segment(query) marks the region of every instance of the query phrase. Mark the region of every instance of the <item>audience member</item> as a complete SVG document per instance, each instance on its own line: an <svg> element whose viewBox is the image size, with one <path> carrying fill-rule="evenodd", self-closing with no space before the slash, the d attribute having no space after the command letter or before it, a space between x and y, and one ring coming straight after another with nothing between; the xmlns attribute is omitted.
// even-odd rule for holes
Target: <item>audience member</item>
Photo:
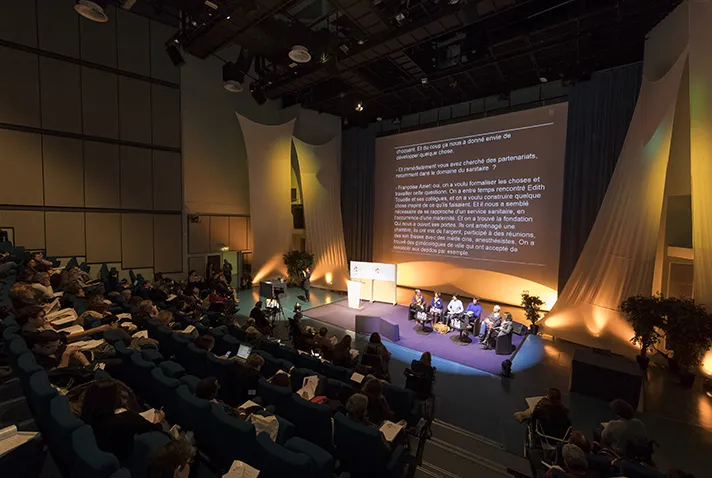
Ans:
<svg viewBox="0 0 712 478"><path fill-rule="evenodd" d="M220 386L217 378L210 376L212 377L205 377L199 381L196 387L195 393L196 397L213 402L217 402L217 397Z"/></svg>
<svg viewBox="0 0 712 478"><path fill-rule="evenodd" d="M133 450L134 436L152 431L160 431L162 428L160 423L164 418L163 412L157 411L151 423L138 413L124 408L119 387L115 381L105 379L94 382L85 394L82 406L81 419L92 427L99 449L113 454L122 462L129 458Z"/></svg>
<svg viewBox="0 0 712 478"><path fill-rule="evenodd" d="M17 270L17 263L11 260L9 253L2 253L0 256L0 278L4 278L13 274L16 274Z"/></svg>
<svg viewBox="0 0 712 478"><path fill-rule="evenodd" d="M215 338L211 335L204 334L196 338L194 344L197 348L205 350L208 352L212 351L215 344Z"/></svg>
<svg viewBox="0 0 712 478"><path fill-rule="evenodd" d="M360 393L358 393L351 396L348 400L345 407L347 417L360 424L368 426L373 426L373 424L368 420L367 415L369 400L367 396Z"/></svg>
<svg viewBox="0 0 712 478"><path fill-rule="evenodd" d="M196 449L185 440L172 440L165 445L153 451L149 457L147 468L147 478L187 478L190 476L191 464L196 454Z"/></svg>
<svg viewBox="0 0 712 478"><path fill-rule="evenodd" d="M634 418L635 412L631 405L622 399L618 399L611 402L610 407L617 414L617 419L608 422L601 433L601 444L606 447L609 447L621 456L625 456L636 457L647 448L648 442L648 436L646 428L642 421Z"/></svg>
<svg viewBox="0 0 712 478"><path fill-rule="evenodd" d="M241 401L251 400L255 398L257 393L257 385L261 375L261 370L265 363L264 358L257 354L253 353L248 356L248 357L244 365L240 370L242 387Z"/></svg>
<svg viewBox="0 0 712 478"><path fill-rule="evenodd" d="M61 335L51 330L47 330L24 336L27 346L34 355L36 363L48 371L59 369L65 369L70 367L84 367L89 365L89 361L85 355L81 352L79 347L70 345L64 345Z"/></svg>
<svg viewBox="0 0 712 478"><path fill-rule="evenodd" d="M576 445L570 443L563 446L562 451L562 456L564 464L563 470L568 476L585 478L589 477L588 470L588 462L585 453ZM546 472L545 478L551 478L553 468Z"/></svg>
<svg viewBox="0 0 712 478"><path fill-rule="evenodd" d="M391 354L383 344L380 335L375 332L370 335L368 344L364 347L363 352L364 355L373 355L381 357L381 368L380 372L387 377L388 375L388 367L391 355Z"/></svg>
<svg viewBox="0 0 712 478"><path fill-rule="evenodd" d="M346 333L343 338L333 347L333 357L332 364L350 369L354 367L355 361L351 353L352 337Z"/></svg>
<svg viewBox="0 0 712 478"><path fill-rule="evenodd" d="M562 402L562 396L560 390L554 388L550 388L545 396L538 402L534 408L515 413L515 417L519 422L529 419L536 420L547 435L559 438L563 438L571 424L568 410Z"/></svg>
<svg viewBox="0 0 712 478"><path fill-rule="evenodd" d="M262 310L262 305L263 305L261 301L257 301L254 306L250 313L249 318L254 319L255 323L255 327L264 335L269 335L271 332L271 327Z"/></svg>
<svg viewBox="0 0 712 478"><path fill-rule="evenodd" d="M377 424L393 418L393 414L385 398L382 393L382 385L379 379L373 378L366 382L362 389L362 393L368 398L368 404L367 413L369 418L372 422Z"/></svg>
<svg viewBox="0 0 712 478"><path fill-rule="evenodd" d="M411 370L415 373L423 375L432 382L434 381L434 374L437 369L432 366L432 356L430 352L426 351L421 356L420 360L413 360L411 363Z"/></svg>

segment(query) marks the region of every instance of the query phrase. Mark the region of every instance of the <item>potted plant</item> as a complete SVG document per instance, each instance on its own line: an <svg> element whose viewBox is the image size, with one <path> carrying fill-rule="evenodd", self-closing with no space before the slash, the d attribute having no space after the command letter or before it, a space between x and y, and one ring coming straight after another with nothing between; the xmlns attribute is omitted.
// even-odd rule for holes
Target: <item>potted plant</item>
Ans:
<svg viewBox="0 0 712 478"><path fill-rule="evenodd" d="M696 304L691 299L684 298L680 299L667 299L666 347L673 352L672 359L677 366L681 381L681 385L686 388L691 388L694 382L695 377L691 370L700 365L705 354L712 346L712 315L707 312L704 307Z"/></svg>
<svg viewBox="0 0 712 478"><path fill-rule="evenodd" d="M544 303L539 296L531 295L530 296L529 291L523 291L521 295L522 299L521 304L525 311L526 319L531 323L530 328L530 333L535 335L538 334L539 326L536 324L541 317L541 307Z"/></svg>
<svg viewBox="0 0 712 478"><path fill-rule="evenodd" d="M315 259L313 254L305 251L295 251L297 250L288 252L283 255L283 261L287 268L290 283L294 285L300 285L306 269L313 267Z"/></svg>
<svg viewBox="0 0 712 478"><path fill-rule="evenodd" d="M662 336L660 332L665 328L665 299L660 295L656 295L648 297L640 295L636 295L627 298L619 306L620 311L625 314L627 322L630 323L634 331L634 335L631 339L632 343L640 347L640 354L635 357L641 369L647 369L650 360L647 356L647 352L659 341Z"/></svg>

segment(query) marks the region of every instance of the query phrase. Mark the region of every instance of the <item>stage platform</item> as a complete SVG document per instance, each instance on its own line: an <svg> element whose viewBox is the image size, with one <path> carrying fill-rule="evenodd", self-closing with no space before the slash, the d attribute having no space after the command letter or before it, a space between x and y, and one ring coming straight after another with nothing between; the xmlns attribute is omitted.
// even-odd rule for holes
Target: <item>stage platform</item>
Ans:
<svg viewBox="0 0 712 478"><path fill-rule="evenodd" d="M408 321L408 307L400 305L394 306L390 304L362 302L363 307L359 310L348 308L346 299L313 308L305 312L306 317L349 330L355 330L355 318L357 314L362 315L377 316L400 325L400 339L397 344L420 352L428 351L435 356L497 375L501 370L501 362L508 358L514 361L517 352L526 338L514 334L512 340L514 351L510 356L502 355L496 355L494 350L484 350L475 337L471 344L463 344L453 340L458 337L459 332L453 331L445 335L440 334L434 331L426 335L416 330L420 328L415 321Z"/></svg>

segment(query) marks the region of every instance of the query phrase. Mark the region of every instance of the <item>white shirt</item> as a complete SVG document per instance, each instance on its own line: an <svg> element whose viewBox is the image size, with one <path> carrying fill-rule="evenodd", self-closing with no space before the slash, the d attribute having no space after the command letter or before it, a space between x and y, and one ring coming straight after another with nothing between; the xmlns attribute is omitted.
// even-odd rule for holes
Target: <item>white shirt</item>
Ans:
<svg viewBox="0 0 712 478"><path fill-rule="evenodd" d="M448 307L448 309L447 309L449 313L462 313L464 309L463 306L462 302L458 299L453 299L449 302Z"/></svg>

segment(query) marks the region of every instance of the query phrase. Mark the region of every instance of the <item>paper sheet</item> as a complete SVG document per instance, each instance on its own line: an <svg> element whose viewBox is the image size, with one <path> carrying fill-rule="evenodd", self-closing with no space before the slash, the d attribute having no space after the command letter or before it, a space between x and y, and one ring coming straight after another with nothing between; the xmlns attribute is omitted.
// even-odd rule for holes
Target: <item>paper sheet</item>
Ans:
<svg viewBox="0 0 712 478"><path fill-rule="evenodd" d="M148 421L152 423L154 423L155 418L156 410L157 409L154 408L150 409L140 413L141 416Z"/></svg>
<svg viewBox="0 0 712 478"><path fill-rule="evenodd" d="M305 377L303 381L303 385L301 389L297 393L298 395L306 400L310 400L314 398L319 379L317 375L313 376Z"/></svg>
<svg viewBox="0 0 712 478"><path fill-rule="evenodd" d="M351 358L354 359L359 355L359 351L355 349L352 349L350 350Z"/></svg>
<svg viewBox="0 0 712 478"><path fill-rule="evenodd" d="M71 343L71 345L79 347L81 351L91 350L100 346L106 342L102 339L97 340L93 340L81 341Z"/></svg>
<svg viewBox="0 0 712 478"><path fill-rule="evenodd" d="M237 408L246 409L254 407L261 407L260 405L250 400L248 400L239 407Z"/></svg>
<svg viewBox="0 0 712 478"><path fill-rule="evenodd" d="M388 442L392 442L396 437L400 431L404 428L403 426L387 420L381 425L380 430L383 434L385 438Z"/></svg>
<svg viewBox="0 0 712 478"><path fill-rule="evenodd" d="M73 316L69 315L68 315L56 319L50 322L54 326L60 326L66 324L71 323L77 320L77 318Z"/></svg>
<svg viewBox="0 0 712 478"><path fill-rule="evenodd" d="M351 377L351 380L355 382L360 384L364 380L365 376L361 374L354 372Z"/></svg>
<svg viewBox="0 0 712 478"><path fill-rule="evenodd" d="M137 332L132 335L132 338L140 338L147 339L148 337L148 331L144 330Z"/></svg>
<svg viewBox="0 0 712 478"><path fill-rule="evenodd" d="M545 397L541 396L538 396L536 397L529 397L525 398L525 400L528 406L528 409L533 410L539 402L539 401Z"/></svg>
<svg viewBox="0 0 712 478"><path fill-rule="evenodd" d="M258 470L243 462L238 460L235 460L227 473L222 478L257 478L260 472Z"/></svg>
<svg viewBox="0 0 712 478"><path fill-rule="evenodd" d="M58 298L63 296L64 294L64 292L60 291L59 292L55 292L53 295L54 298Z"/></svg>
<svg viewBox="0 0 712 478"><path fill-rule="evenodd" d="M63 328L58 330L58 332L64 332L70 334L80 333L85 331L85 330L82 326L78 325L74 325L69 327Z"/></svg>
<svg viewBox="0 0 712 478"><path fill-rule="evenodd" d="M170 302L177 298L177 295L173 294L171 294L167 297L166 302Z"/></svg>
<svg viewBox="0 0 712 478"><path fill-rule="evenodd" d="M196 330L194 326L190 325L181 331L178 331L178 333L189 334Z"/></svg>
<svg viewBox="0 0 712 478"><path fill-rule="evenodd" d="M131 320L132 318L131 314L129 313L122 313L116 315L117 319L122 320Z"/></svg>
<svg viewBox="0 0 712 478"><path fill-rule="evenodd" d="M14 434L4 439L0 440L0 457L1 457L22 445L33 439L37 434L36 432L17 432L17 430Z"/></svg>

